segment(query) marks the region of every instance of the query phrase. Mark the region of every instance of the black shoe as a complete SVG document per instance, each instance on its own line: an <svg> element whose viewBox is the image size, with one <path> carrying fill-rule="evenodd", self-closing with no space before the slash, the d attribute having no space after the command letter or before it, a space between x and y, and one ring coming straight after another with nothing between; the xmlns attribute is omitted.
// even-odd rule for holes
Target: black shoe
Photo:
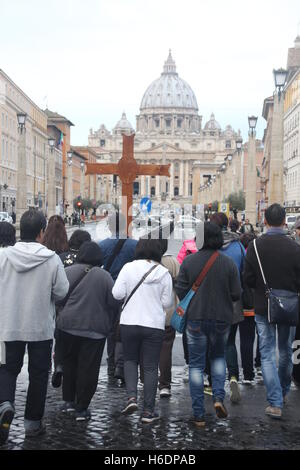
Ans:
<svg viewBox="0 0 300 470"><path fill-rule="evenodd" d="M0 445L4 445L7 440L9 435L10 426L14 416L14 408L11 403L7 401L8 402L3 402L0 406Z"/></svg>
<svg viewBox="0 0 300 470"><path fill-rule="evenodd" d="M124 381L124 373L123 368L119 367L117 367L115 368L114 377L115 379L119 379L123 381Z"/></svg>
<svg viewBox="0 0 300 470"><path fill-rule="evenodd" d="M28 438L33 438L37 437L46 433L46 426L41 422L39 427L37 429L29 430L31 429L26 430L25 428L25 437Z"/></svg>
<svg viewBox="0 0 300 470"><path fill-rule="evenodd" d="M107 376L110 377L114 377L115 369L114 367L110 366L108 366L107 369Z"/></svg>
<svg viewBox="0 0 300 470"><path fill-rule="evenodd" d="M53 387L55 388L59 388L61 386L62 382L62 378L63 374L61 366L58 366L55 370L52 376L51 382Z"/></svg>
<svg viewBox="0 0 300 470"><path fill-rule="evenodd" d="M90 410L86 409L87 410L78 411L76 412L75 417L75 418L77 422L82 421L87 421L91 419L91 414Z"/></svg>

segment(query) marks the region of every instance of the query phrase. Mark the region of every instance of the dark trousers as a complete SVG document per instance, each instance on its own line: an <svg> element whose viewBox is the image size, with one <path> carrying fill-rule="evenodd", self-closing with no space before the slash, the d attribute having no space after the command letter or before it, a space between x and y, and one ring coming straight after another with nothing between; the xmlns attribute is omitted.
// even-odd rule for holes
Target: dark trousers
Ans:
<svg viewBox="0 0 300 470"><path fill-rule="evenodd" d="M19 341L9 342L5 342L6 352L6 364L0 366L0 403L7 401L14 403L15 399L15 395L17 378L22 369L26 345L28 350L28 362L29 384L27 395L25 411L25 419L35 421L41 420L44 414L49 372L51 365L52 339L47 341L27 342Z"/></svg>
<svg viewBox="0 0 300 470"><path fill-rule="evenodd" d="M77 411L82 411L87 409L97 388L100 366L105 343L105 339L93 339L74 335L61 331L63 355L64 376L63 383L63 400L69 402L74 402L76 407Z"/></svg>
<svg viewBox="0 0 300 470"><path fill-rule="evenodd" d="M176 335L176 331L170 326L166 326L164 334L162 346L160 354L159 367L160 374L159 381L159 389L167 388L171 389L171 380L172 358L172 353L173 345Z"/></svg>
<svg viewBox="0 0 300 470"><path fill-rule="evenodd" d="M122 344L120 340L119 327L120 329L119 322L119 316L111 332L107 338L107 362L108 368L114 369L115 367L122 368L124 367L123 349Z"/></svg>
<svg viewBox="0 0 300 470"><path fill-rule="evenodd" d="M255 316L248 316L239 324L240 340L240 348L242 364L243 372L245 380L253 380L255 376L253 364L254 354L253 349L255 338L256 327L255 320ZM255 367L260 367L260 358L258 336L257 337L257 345L255 363Z"/></svg>
<svg viewBox="0 0 300 470"><path fill-rule="evenodd" d="M128 398L137 397L138 369L139 360L142 355L144 378L144 411L152 413L154 411L156 394L158 381L158 366L160 357L160 353L164 334L164 330L140 326L121 325L121 336L124 354L124 374Z"/></svg>
<svg viewBox="0 0 300 470"><path fill-rule="evenodd" d="M238 358L236 344L236 335L237 329L239 324L235 324L231 326L226 348L226 360L228 372L228 377L229 381L234 375L238 381L239 379L239 373Z"/></svg>
<svg viewBox="0 0 300 470"><path fill-rule="evenodd" d="M187 340L186 331L185 329L182 335L182 340L184 355L184 359L187 366L189 363L189 358L188 347Z"/></svg>
<svg viewBox="0 0 300 470"><path fill-rule="evenodd" d="M62 358L63 354L62 347L61 330L60 330L57 328L56 327L54 334L55 341L54 346L54 369L56 370L58 366L62 367L62 362L63 362Z"/></svg>

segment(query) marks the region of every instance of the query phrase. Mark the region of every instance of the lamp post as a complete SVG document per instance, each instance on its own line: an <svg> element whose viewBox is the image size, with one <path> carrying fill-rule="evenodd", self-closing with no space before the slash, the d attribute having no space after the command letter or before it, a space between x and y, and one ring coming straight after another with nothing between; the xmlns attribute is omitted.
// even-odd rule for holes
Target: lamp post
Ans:
<svg viewBox="0 0 300 470"><path fill-rule="evenodd" d="M68 150L67 154L67 196L68 204L67 211L67 215L69 215L70 211L73 212L73 182L72 163L73 152Z"/></svg>
<svg viewBox="0 0 300 470"><path fill-rule="evenodd" d="M49 151L48 168L48 218L56 214L56 189L55 166L55 149L56 139L50 136L48 140L49 147L50 153Z"/></svg>
<svg viewBox="0 0 300 470"><path fill-rule="evenodd" d="M17 183L16 212L17 223L19 223L22 215L27 209L27 173L26 144L26 129L25 125L27 116L27 114L21 112L17 114L18 128L19 137L18 154L18 160Z"/></svg>
<svg viewBox="0 0 300 470"><path fill-rule="evenodd" d="M82 162L80 164L81 171L80 182L80 192L81 198L84 198L84 194L85 180L85 164L86 163Z"/></svg>
<svg viewBox="0 0 300 470"><path fill-rule="evenodd" d="M243 153L242 150L243 144L243 139L240 137L236 139L236 148L238 156L237 171L237 190L243 190L243 171L244 151ZM242 153L241 161L239 163L239 158L241 154L242 151Z"/></svg>
<svg viewBox="0 0 300 470"><path fill-rule="evenodd" d="M256 180L257 176L256 169L256 134L255 130L258 118L254 116L251 116L248 118L249 128L248 158L247 167L246 194L246 204L245 210L246 214L245 218L249 220L252 225L256 225Z"/></svg>
<svg viewBox="0 0 300 470"><path fill-rule="evenodd" d="M268 205L275 203L284 204L284 186L283 181L284 177L283 170L283 128L284 106L283 91L287 76L287 71L283 69L279 69L277 70L273 70L275 86L274 97L274 103L272 124L271 137L271 145L270 154L269 171L268 194Z"/></svg>

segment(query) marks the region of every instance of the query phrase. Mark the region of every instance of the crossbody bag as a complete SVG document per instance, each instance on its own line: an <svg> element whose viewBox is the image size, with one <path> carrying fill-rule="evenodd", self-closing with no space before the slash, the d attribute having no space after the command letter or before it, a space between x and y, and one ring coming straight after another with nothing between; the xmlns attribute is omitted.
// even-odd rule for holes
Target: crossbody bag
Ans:
<svg viewBox="0 0 300 470"><path fill-rule="evenodd" d="M268 300L268 320L270 324L280 324L290 326L297 326L299 319L299 294L291 291L275 289L271 288L268 284L265 277L260 258L258 252L256 244L256 240L254 240L254 246L256 255L264 283L266 296Z"/></svg>
<svg viewBox="0 0 300 470"><path fill-rule="evenodd" d="M212 267L219 255L217 250L209 259L201 272L198 276L192 287L186 295L180 302L176 308L172 316L171 321L171 325L177 332L182 333L184 332L186 324L186 320L187 316L186 314L190 303L207 274Z"/></svg>

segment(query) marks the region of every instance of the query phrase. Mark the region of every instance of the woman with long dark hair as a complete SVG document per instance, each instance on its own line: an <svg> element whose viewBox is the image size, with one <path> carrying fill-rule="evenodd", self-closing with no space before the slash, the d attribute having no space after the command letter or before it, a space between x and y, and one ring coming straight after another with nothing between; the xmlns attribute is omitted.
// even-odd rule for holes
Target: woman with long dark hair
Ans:
<svg viewBox="0 0 300 470"><path fill-rule="evenodd" d="M68 245L68 240L64 222L61 216L55 215L50 217L44 236L43 241L43 245L49 249L56 252L59 255L64 252L68 251L69 246Z"/></svg>

